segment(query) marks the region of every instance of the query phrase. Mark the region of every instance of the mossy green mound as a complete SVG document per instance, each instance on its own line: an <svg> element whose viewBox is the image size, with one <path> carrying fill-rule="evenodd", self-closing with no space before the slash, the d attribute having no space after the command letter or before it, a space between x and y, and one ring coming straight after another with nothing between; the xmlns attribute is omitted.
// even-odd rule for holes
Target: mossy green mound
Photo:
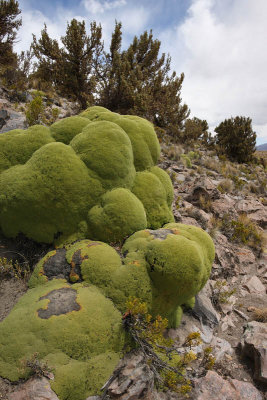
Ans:
<svg viewBox="0 0 267 400"><path fill-rule="evenodd" d="M63 142L65 144L69 144L72 139L79 133L82 132L83 128L89 124L91 122L86 118L84 118L80 116L71 116L73 117L68 117L60 120L56 122L50 126L51 134L54 139L59 142Z"/></svg>
<svg viewBox="0 0 267 400"><path fill-rule="evenodd" d="M106 109L99 107L90 107L84 113L79 114L88 118L93 121L99 121L101 120L113 122L120 126L127 134L131 141L134 158L134 164L137 171L143 171L155 165L159 159L160 151L160 147L153 125L148 121L140 117L129 115L125 115L123 116L116 113L113 113Z"/></svg>
<svg viewBox="0 0 267 400"><path fill-rule="evenodd" d="M66 118L53 124L50 128L38 125L25 130L14 130L0 136L0 228L7 237L15 237L19 232L38 242L55 243L58 247L65 243L87 238L111 242L122 241L137 230L147 228L160 228L164 223L173 222L171 203L173 199L173 189L168 175L155 165L159 155L159 143L152 125L142 118L133 116L122 116L97 105L88 109L79 116Z"/></svg>
<svg viewBox="0 0 267 400"><path fill-rule="evenodd" d="M128 341L121 323L122 315L126 310L126 302L131 296L136 297L145 302L153 316L159 315L168 318L170 327L176 328L180 323L184 307L193 307L194 297L207 281L215 254L213 242L206 232L197 227L174 223L165 225L161 230L140 230L126 240L121 253L105 243L91 240L83 240L48 253L37 265L29 283L30 289L20 300L9 315L0 325L0 375L13 381L29 377L30 369L22 366L21 361L29 359L37 352L41 362L46 362L53 369L55 376L52 387L61 400L84 400L87 396L96 394L114 369L120 357L123 347ZM70 285L67 281L74 282L74 278L81 282Z"/></svg>
<svg viewBox="0 0 267 400"><path fill-rule="evenodd" d="M49 128L45 127L41 125L35 125L26 130L17 129L15 130L9 131L0 135L0 173L14 165L23 164L30 158L35 151L41 147L46 144L54 141L51 135Z"/></svg>
<svg viewBox="0 0 267 400"><path fill-rule="evenodd" d="M45 361L54 369L55 379L51 384L61 400L83 400L88 396L97 393L113 371L120 357L122 348L125 342L125 335L122 329L121 316L110 300L104 297L96 287L77 284L71 286L63 280L54 279L46 284L29 290L20 300L9 315L0 325L0 375L13 381L23 378L27 378L30 374L30 369L21 363L37 353L40 361Z"/></svg>
<svg viewBox="0 0 267 400"><path fill-rule="evenodd" d="M70 146L74 149L76 153L86 165L92 176L100 180L102 184L107 190L117 187L124 187L131 188L136 174L133 162L133 154L130 140L124 131L117 125L111 122L103 121L88 124L83 130L83 132L78 135L71 141Z"/></svg>
<svg viewBox="0 0 267 400"><path fill-rule="evenodd" d="M49 243L53 242L55 236L61 233L70 234L78 231L79 223L87 218L88 209L95 205L103 190L99 181L91 178L85 165L70 147L60 143L50 143L39 149L26 164L13 167L3 172L0 176L0 223L3 233L8 237L15 237L19 232L23 232L26 236L36 241Z"/></svg>
<svg viewBox="0 0 267 400"><path fill-rule="evenodd" d="M121 237L124 238L139 230L146 228L147 224L146 213L140 200L132 193L128 189L118 188L106 193L102 196L100 204L92 208L91 209L88 214L88 225L90 228L89 237L93 237L98 240L109 242L114 241L120 241Z"/></svg>
<svg viewBox="0 0 267 400"><path fill-rule="evenodd" d="M147 171L137 173L132 191L143 204L146 212L148 226L154 229L158 229L168 222L174 221L173 215L170 207L172 202L173 194L169 186L168 179L164 170L161 175L158 173L158 169L154 168L151 172Z"/></svg>
<svg viewBox="0 0 267 400"><path fill-rule="evenodd" d="M197 227L174 223L157 230L140 230L127 239L123 246L121 258L115 250L106 244L96 241L85 240L66 247L65 252L61 249L55 252L59 258L61 251L63 269L57 272L59 277L63 276L70 281L72 274L76 273L78 279L83 280L100 288L103 294L112 300L116 306L121 312L125 312L125 304L129 296L137 297L146 302L153 315L159 314L169 319L170 326L175 327L179 324L181 313L180 307L193 305L195 295L202 289L209 277L214 256L214 246L209 234ZM30 281L31 286L43 284L49 279L55 278L56 274L51 273L57 261L56 258L50 262L51 257L57 257L51 251L37 266Z"/></svg>

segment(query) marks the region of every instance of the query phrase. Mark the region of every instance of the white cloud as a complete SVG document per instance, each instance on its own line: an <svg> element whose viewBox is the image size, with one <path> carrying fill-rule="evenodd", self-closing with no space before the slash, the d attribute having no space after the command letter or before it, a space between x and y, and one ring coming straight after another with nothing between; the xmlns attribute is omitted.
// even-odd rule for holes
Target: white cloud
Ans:
<svg viewBox="0 0 267 400"><path fill-rule="evenodd" d="M120 7L126 5L126 0L117 0L109 1L91 0L83 0L82 2L87 11L94 14L104 13L105 11L115 9Z"/></svg>
<svg viewBox="0 0 267 400"><path fill-rule="evenodd" d="M267 54L267 31L266 27L267 13L267 0L193 0L183 23L165 31L161 36L163 48L171 54L173 62L172 66L178 72L184 71L185 77L181 96L191 109L191 114L208 120L210 126L215 126L224 119L232 116L241 115L252 118L254 128L261 141L267 140L267 81L266 76Z"/></svg>

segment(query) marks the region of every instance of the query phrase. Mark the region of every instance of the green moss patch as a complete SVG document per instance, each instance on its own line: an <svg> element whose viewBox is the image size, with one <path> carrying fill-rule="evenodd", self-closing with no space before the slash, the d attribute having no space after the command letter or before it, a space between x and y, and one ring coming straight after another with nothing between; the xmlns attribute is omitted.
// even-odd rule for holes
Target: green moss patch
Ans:
<svg viewBox="0 0 267 400"><path fill-rule="evenodd" d="M108 242L114 241L115 242L127 237L136 231L146 228L147 224L146 214L142 203L136 196L127 189L119 188L106 193L101 199L101 203L90 210L88 214L88 224L90 227L90 232L89 236L98 240L102 240Z"/></svg>
<svg viewBox="0 0 267 400"><path fill-rule="evenodd" d="M119 358L125 339L121 324L121 316L110 301L101 294L97 288L93 286L89 287L78 284L70 286L62 280L53 280L45 284L29 290L20 300L9 315L0 325L0 375L14 381L20 378L27 378L30 373L29 368L23 367L22 361L31 358L36 351L40 360L47 361L54 370L55 374L55 380L52 386L62 400L69 399L73 400L79 399L84 400L87 396L95 394L105 382L114 368ZM58 312L58 308L62 306L63 299L71 304L69 308ZM66 293L71 293L72 300L66 298ZM42 317L45 312L47 318ZM77 379L81 384L77 386ZM53 297L54 305L51 305Z"/></svg>
<svg viewBox="0 0 267 400"><path fill-rule="evenodd" d="M170 191L166 192L165 186L169 190L167 181L163 174L158 177L155 173L155 169L153 169L154 173L146 171L137 173L132 191L136 196L143 204L146 212L147 218L147 223L149 228L157 229L162 227L165 223L175 221L169 205L171 195ZM165 181L163 186L161 180ZM156 168L156 172L158 175L158 171Z"/></svg>
<svg viewBox="0 0 267 400"><path fill-rule="evenodd" d="M39 242L53 243L55 235L62 233L72 233L78 231L78 225L87 215L88 210L95 204L103 191L100 182L90 177L85 165L70 147L60 143L51 143L40 148L25 165L12 167L0 175L0 222L3 233L9 237L15 237L19 232L23 232L26 236Z"/></svg>
<svg viewBox="0 0 267 400"><path fill-rule="evenodd" d="M46 144L54 141L50 133L50 129L41 125L35 125L26 130L22 130L18 129L7 132L0 135L0 173L14 165L23 164L30 158L35 151L41 147Z"/></svg>
<svg viewBox="0 0 267 400"><path fill-rule="evenodd" d="M73 117L68 117L60 120L56 122L50 126L51 133L55 140L59 142L63 142L65 144L69 144L70 142L76 135L82 131L84 127L88 125L91 122L86 118L84 118L80 116L71 116Z"/></svg>
<svg viewBox="0 0 267 400"><path fill-rule="evenodd" d="M79 135L72 140L70 144L77 154L85 164L94 177L100 180L103 186L107 189L111 189L117 187L122 187L131 188L135 177L135 171L133 163L133 157L131 143L125 132L117 125L111 122L103 121L88 124Z"/></svg>

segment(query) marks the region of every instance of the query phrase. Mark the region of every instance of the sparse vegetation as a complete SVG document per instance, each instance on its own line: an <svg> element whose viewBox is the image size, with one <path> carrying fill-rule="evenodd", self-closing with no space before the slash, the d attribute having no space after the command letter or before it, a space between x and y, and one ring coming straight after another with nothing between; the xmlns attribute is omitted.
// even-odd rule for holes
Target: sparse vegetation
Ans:
<svg viewBox="0 0 267 400"><path fill-rule="evenodd" d="M223 280L217 280L213 288L213 295L212 300L214 305L219 309L221 304L229 304L231 296L236 293L236 288L230 289L229 288L227 284L227 281Z"/></svg>
<svg viewBox="0 0 267 400"><path fill-rule="evenodd" d="M265 241L264 234L260 230L256 224L248 218L245 214L240 214L237 221L232 219L231 224L233 228L232 240L246 244L253 248L262 252Z"/></svg>
<svg viewBox="0 0 267 400"><path fill-rule="evenodd" d="M5 258L0 258L0 280L4 279L15 278L24 281L25 283L29 280L31 272L29 265L26 260L23 264L22 264L17 261L8 260L8 259L4 257Z"/></svg>
<svg viewBox="0 0 267 400"><path fill-rule="evenodd" d="M217 188L218 188L218 190L222 193L231 193L233 191L234 185L232 180L228 179L225 179L221 181Z"/></svg>
<svg viewBox="0 0 267 400"><path fill-rule="evenodd" d="M179 354L174 344L173 340L164 338L164 333L168 324L167 320L157 316L154 320L148 312L146 304L135 298L130 298L127 303L127 311L123 318L125 328L130 334L134 342L141 350L145 357L147 364L153 373L157 387L161 390L170 390L182 394L186 397L191 390L191 381L188 379L186 369L193 361L197 360L197 355L191 349L202 344L201 336L199 332L193 332L188 335L183 344L184 352ZM211 369L215 362L215 358L211 355L212 347L204 349L204 356L200 361L200 365L205 369Z"/></svg>

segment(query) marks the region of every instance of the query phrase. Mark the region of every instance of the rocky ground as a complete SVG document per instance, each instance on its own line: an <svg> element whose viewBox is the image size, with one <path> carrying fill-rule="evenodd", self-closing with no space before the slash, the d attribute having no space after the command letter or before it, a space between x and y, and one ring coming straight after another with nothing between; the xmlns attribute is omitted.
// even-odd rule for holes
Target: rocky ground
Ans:
<svg viewBox="0 0 267 400"><path fill-rule="evenodd" d="M163 141L160 167L167 170L173 182L175 193L173 208L176 221L201 227L213 237L216 249L216 258L209 281L197 297L194 310L185 312L180 327L175 330L169 330L166 334L174 340L178 351L182 352L188 350L183 345L189 333L200 332L202 342L191 349L198 355L198 359L189 366L186 373L192 384L192 390L188 395L191 400L260 400L267 399L267 306L266 302L267 262L266 244L267 212L266 173L261 166L238 165L220 159L212 152L201 148L187 149ZM121 362L112 379L106 387L106 398L124 400L147 399L163 400L188 398L184 395L168 392L159 392L155 391L153 376L140 351L128 354ZM57 400L57 396L50 389L48 377L39 378L34 377L25 383L13 384L0 378L0 400L39 399ZM28 289L25 280L11 275L3 276L0 282L0 321L4 319L22 294ZM1 132L17 127L22 128L24 123L24 116L15 110L7 99L0 99L0 127L4 120ZM212 354L216 360L212 370L203 369L199 360L203 360L203 352L207 346L212 348ZM0 246L0 257L8 256L8 252L21 251L21 247L13 249L8 241L1 241ZM31 259L33 264L35 255L46 250L38 248ZM100 399L96 396L86 399L95 400ZM5 117L5 110L10 118Z"/></svg>

